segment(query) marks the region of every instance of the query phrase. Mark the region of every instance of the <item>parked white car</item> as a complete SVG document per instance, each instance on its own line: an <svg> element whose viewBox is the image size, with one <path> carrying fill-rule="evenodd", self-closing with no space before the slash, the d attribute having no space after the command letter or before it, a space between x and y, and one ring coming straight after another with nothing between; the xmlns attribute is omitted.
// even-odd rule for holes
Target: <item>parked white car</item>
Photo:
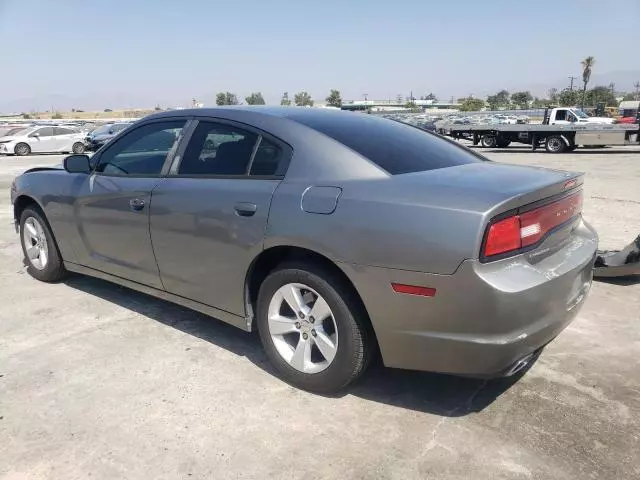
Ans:
<svg viewBox="0 0 640 480"><path fill-rule="evenodd" d="M42 153L65 152L80 154L85 151L85 146L83 142L84 135L79 131L69 128L54 126L32 126L12 133L12 135L7 135L0 137L0 154L13 154L21 156L33 153Z"/></svg>

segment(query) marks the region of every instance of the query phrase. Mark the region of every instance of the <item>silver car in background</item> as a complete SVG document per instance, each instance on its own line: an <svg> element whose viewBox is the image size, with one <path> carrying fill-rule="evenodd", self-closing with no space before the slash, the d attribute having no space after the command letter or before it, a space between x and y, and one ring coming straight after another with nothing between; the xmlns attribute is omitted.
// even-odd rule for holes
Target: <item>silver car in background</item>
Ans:
<svg viewBox="0 0 640 480"><path fill-rule="evenodd" d="M75 129L61 126L34 126L21 129L14 129L0 138L0 154L13 154L21 156L33 153L73 153L80 154L85 151L84 136L81 132Z"/></svg>
<svg viewBox="0 0 640 480"><path fill-rule="evenodd" d="M17 178L11 188L14 216L30 275L42 281L60 281L68 271L99 277L201 311L247 331L258 329L268 358L283 378L301 388L325 393L339 390L360 376L378 348L386 366L485 377L512 375L530 365L544 347L568 325L582 306L590 287L597 242L595 231L581 218L583 174L491 162L452 141L405 124L364 114L307 108L236 107L165 112L146 117L120 134L91 157L75 154L65 159L64 167L32 169Z"/></svg>

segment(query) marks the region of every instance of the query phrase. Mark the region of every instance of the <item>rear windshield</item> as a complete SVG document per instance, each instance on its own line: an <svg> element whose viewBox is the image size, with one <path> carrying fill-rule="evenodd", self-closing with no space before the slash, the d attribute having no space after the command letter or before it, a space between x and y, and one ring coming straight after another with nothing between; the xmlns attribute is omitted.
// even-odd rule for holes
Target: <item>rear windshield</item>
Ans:
<svg viewBox="0 0 640 480"><path fill-rule="evenodd" d="M336 140L365 157L392 175L424 171L472 163L481 162L480 158L460 147L442 138L406 124L361 113L310 114L304 111L290 114L288 117Z"/></svg>

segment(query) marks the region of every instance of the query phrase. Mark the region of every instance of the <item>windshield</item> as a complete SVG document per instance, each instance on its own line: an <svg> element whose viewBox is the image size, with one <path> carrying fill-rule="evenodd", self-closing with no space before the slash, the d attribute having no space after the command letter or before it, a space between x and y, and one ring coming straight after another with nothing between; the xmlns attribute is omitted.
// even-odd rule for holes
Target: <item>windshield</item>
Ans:
<svg viewBox="0 0 640 480"><path fill-rule="evenodd" d="M24 130L27 130L27 128L23 127L17 127L19 128L14 128L9 130L2 135L5 136L14 136L18 134L20 132Z"/></svg>
<svg viewBox="0 0 640 480"><path fill-rule="evenodd" d="M571 111L578 117L580 118L587 119L590 117L582 111L577 109L572 109Z"/></svg>
<svg viewBox="0 0 640 480"><path fill-rule="evenodd" d="M131 124L128 123L124 123L120 124L115 124L111 126L110 132L118 132L126 128Z"/></svg>
<svg viewBox="0 0 640 480"><path fill-rule="evenodd" d="M97 128L92 131L92 135L98 135L107 134L111 128L112 126L111 124L107 124Z"/></svg>

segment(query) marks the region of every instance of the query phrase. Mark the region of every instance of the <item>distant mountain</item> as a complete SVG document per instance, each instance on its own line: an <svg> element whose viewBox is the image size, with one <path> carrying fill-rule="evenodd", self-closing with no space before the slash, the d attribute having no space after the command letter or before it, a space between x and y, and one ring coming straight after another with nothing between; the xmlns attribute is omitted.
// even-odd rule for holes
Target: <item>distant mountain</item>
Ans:
<svg viewBox="0 0 640 480"><path fill-rule="evenodd" d="M18 99L0 98L0 113L4 114L51 110L56 111L69 111L74 108L89 111L101 111L108 108L113 110L128 109L152 108L157 105L168 106L186 105L190 103L191 97L179 98L174 94L161 98L144 93L125 92L88 93L78 96L59 94L47 94ZM511 92L529 90L535 97L546 98L551 87L560 90L568 86L569 81L566 77L547 82L528 83L524 82L509 86L497 85L492 89L481 89L475 90L475 96L482 98L505 88ZM590 88L597 85L608 85L613 82L617 92L634 92L634 83L640 80L640 70L626 70L603 73L594 72L589 83ZM198 98L204 99L205 105L212 105L215 101L215 93L209 93ZM581 72L577 71L574 87L581 88L582 83ZM270 97L269 92L265 92L265 96L268 100L279 99L279 93L274 97Z"/></svg>
<svg viewBox="0 0 640 480"><path fill-rule="evenodd" d="M41 112L50 110L57 111L69 111L74 108L86 111L101 111L108 108L113 110L126 109L152 108L158 104L167 105L167 99L152 97L143 93L139 94L119 92L87 94L76 96L57 94L47 94L26 98L14 99L0 98L0 113L4 114L37 111Z"/></svg>

